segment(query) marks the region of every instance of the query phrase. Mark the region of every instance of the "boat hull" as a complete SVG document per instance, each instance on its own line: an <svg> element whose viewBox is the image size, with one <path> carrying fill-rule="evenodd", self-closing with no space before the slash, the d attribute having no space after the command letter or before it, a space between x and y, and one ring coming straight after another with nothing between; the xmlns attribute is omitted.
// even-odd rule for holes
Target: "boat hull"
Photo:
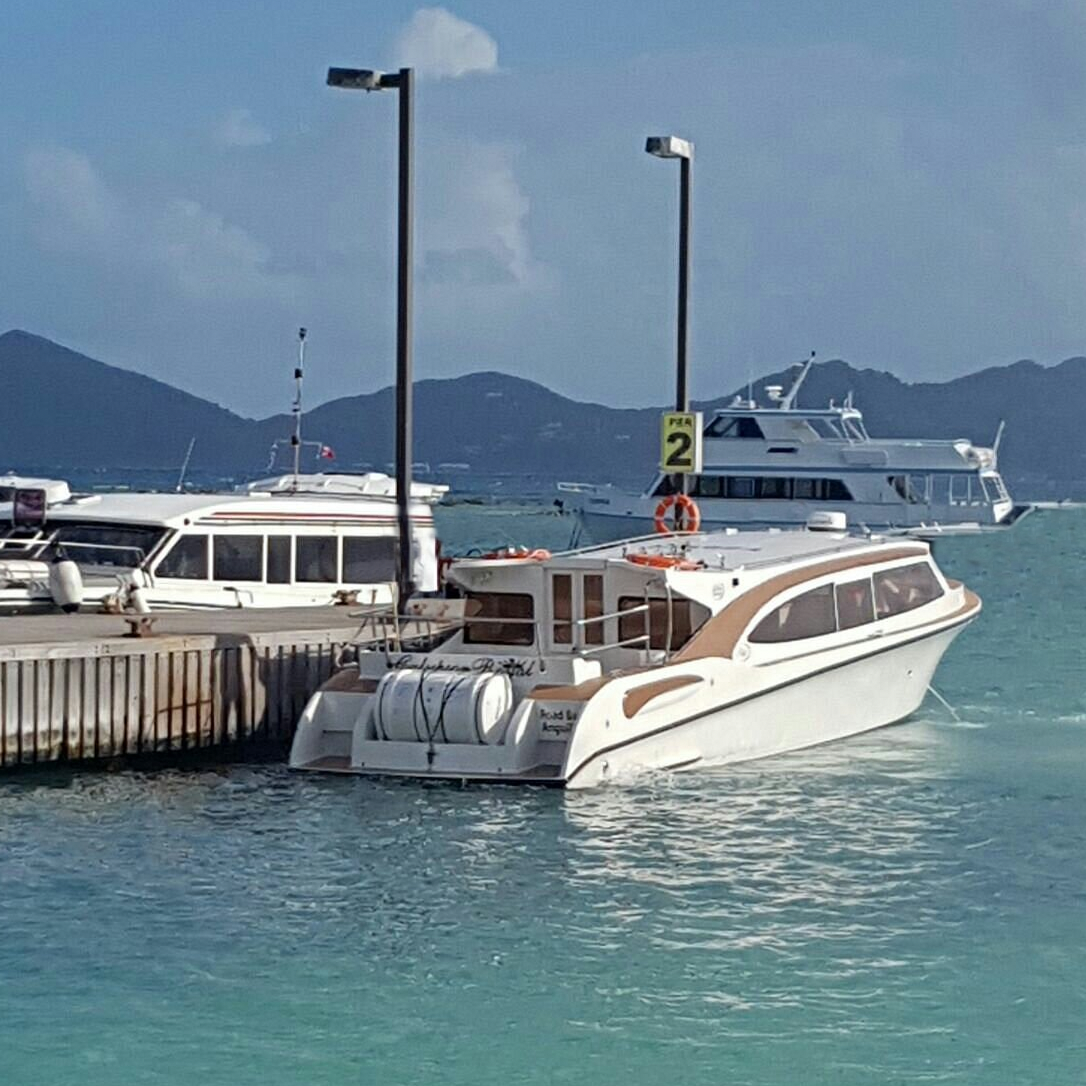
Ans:
<svg viewBox="0 0 1086 1086"><path fill-rule="evenodd" d="M595 787L654 770L681 771L755 760L845 738L898 722L916 711L923 701L934 672L949 645L980 607L951 623L875 646L808 655L760 667L710 659L659 671L663 686L629 717L621 708L644 680L635 676L587 702L563 745L551 744L544 757L533 743L493 745L382 741L365 728L367 697L337 690L315 695L302 718L290 765L295 769L377 776L408 776L418 779L539 784L579 789Z"/></svg>
<svg viewBox="0 0 1086 1086"><path fill-rule="evenodd" d="M1020 505L1013 508L1011 515L997 522L990 519L966 520L949 517L939 520L926 520L890 517L885 509L870 506L842 507L838 510L846 513L850 524L875 532L906 535L921 539L933 539L960 534L968 535L1009 529L1033 509L1031 505ZM756 510L736 508L722 511L718 503L699 502L702 530L716 530L724 528L738 528L743 530L792 529L805 527L808 517L815 509L788 512L783 509L780 517L767 516L764 506ZM588 541L600 543L652 533L654 529L653 509L639 506L631 512L606 512L583 508L573 510Z"/></svg>
<svg viewBox="0 0 1086 1086"><path fill-rule="evenodd" d="M964 624L858 658L782 681L781 685L670 724L654 726L647 720L645 732L618 745L603 745L577 764L566 767L566 787L592 787L652 769L687 770L756 760L846 738L902 721L920 708L940 660Z"/></svg>

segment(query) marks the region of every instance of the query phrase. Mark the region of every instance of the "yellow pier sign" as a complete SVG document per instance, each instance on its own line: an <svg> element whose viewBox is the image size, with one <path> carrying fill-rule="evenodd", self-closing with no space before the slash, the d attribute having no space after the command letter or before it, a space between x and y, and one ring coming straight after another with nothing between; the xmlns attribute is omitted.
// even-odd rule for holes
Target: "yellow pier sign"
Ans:
<svg viewBox="0 0 1086 1086"><path fill-rule="evenodd" d="M673 474L699 474L702 470L702 412L667 412L662 415L660 467L662 471Z"/></svg>

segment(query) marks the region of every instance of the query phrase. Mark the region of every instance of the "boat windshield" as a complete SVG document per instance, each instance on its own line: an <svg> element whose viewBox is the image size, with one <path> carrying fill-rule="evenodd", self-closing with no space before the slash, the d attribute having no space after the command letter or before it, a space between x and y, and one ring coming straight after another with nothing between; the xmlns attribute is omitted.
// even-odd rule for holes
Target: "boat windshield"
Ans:
<svg viewBox="0 0 1086 1086"><path fill-rule="evenodd" d="M164 527L102 522L54 521L47 523L40 532L28 533L26 529L9 528L0 535L0 546L6 543L8 549L31 536L40 547L32 556L38 560L49 561L57 557L72 559L81 565L130 568L137 566L160 542L167 531Z"/></svg>

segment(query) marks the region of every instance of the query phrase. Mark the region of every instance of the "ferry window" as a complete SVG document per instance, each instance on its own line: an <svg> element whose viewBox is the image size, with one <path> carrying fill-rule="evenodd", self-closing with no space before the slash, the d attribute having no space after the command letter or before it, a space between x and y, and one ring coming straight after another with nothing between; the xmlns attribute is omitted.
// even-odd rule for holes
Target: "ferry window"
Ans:
<svg viewBox="0 0 1086 1086"><path fill-rule="evenodd" d="M271 584L287 584L291 582L291 558L292 540L290 536L269 536L267 542L267 582Z"/></svg>
<svg viewBox="0 0 1086 1086"><path fill-rule="evenodd" d="M835 632L836 626L833 585L825 585L807 592L779 606L756 626L748 638L753 643L774 643L805 639Z"/></svg>
<svg viewBox="0 0 1086 1086"><path fill-rule="evenodd" d="M876 602L876 616L880 619L909 611L935 600L944 593L928 562L919 562L911 565L875 573L873 578Z"/></svg>
<svg viewBox="0 0 1086 1086"><path fill-rule="evenodd" d="M758 497L764 499L786 499L790 497L790 480L782 477L761 477L758 481Z"/></svg>
<svg viewBox="0 0 1086 1086"><path fill-rule="evenodd" d="M603 576L598 574L585 574L583 582L584 605L583 603L584 619L599 619L604 615L603 598ZM604 625L602 621L587 623L583 628L583 637L585 645L602 645L604 641Z"/></svg>
<svg viewBox="0 0 1086 1086"><path fill-rule="evenodd" d="M714 420L706 430L707 435L716 438L742 438L763 439L764 435L756 419L748 416L736 418L723 417Z"/></svg>
<svg viewBox="0 0 1086 1086"><path fill-rule="evenodd" d="M391 536L378 537L345 537L343 541L343 582L353 584L392 581L396 579L397 554L397 539Z"/></svg>
<svg viewBox="0 0 1086 1086"><path fill-rule="evenodd" d="M705 432L707 436L718 438L730 436L734 436L733 432L736 420L724 417L714 419Z"/></svg>
<svg viewBox="0 0 1086 1086"><path fill-rule="evenodd" d="M572 641L572 577L567 574L554 574L551 581L553 623L552 632L554 644L569 645Z"/></svg>
<svg viewBox="0 0 1086 1086"><path fill-rule="evenodd" d="M128 568L137 566L159 544L166 532L165 528L104 523L53 521L45 526L54 532L53 546L38 557L47 562L57 556L70 559L85 565Z"/></svg>
<svg viewBox="0 0 1086 1086"><path fill-rule="evenodd" d="M466 592L465 596L469 603L470 620L464 624L464 644L527 646L534 644L534 611L532 595L526 594ZM471 611L472 602L477 606Z"/></svg>
<svg viewBox="0 0 1086 1086"><path fill-rule="evenodd" d="M755 479L744 477L733 477L728 479L728 497L733 498L753 498L755 494Z"/></svg>
<svg viewBox="0 0 1086 1086"><path fill-rule="evenodd" d="M208 551L209 537L205 534L181 535L166 556L158 565L155 571L157 576L190 579L207 580L209 572Z"/></svg>
<svg viewBox="0 0 1086 1086"><path fill-rule="evenodd" d="M824 479L818 481L821 490L820 497L825 500L832 501L849 501L853 500L852 496L846 485L841 480L835 479Z"/></svg>
<svg viewBox="0 0 1086 1086"><path fill-rule="evenodd" d="M263 536L255 535L214 535L213 540L213 579L217 581L245 581L254 582L263 580Z"/></svg>
<svg viewBox="0 0 1086 1086"><path fill-rule="evenodd" d="M871 583L869 578L835 585L838 630L848 630L873 621L875 616Z"/></svg>
<svg viewBox="0 0 1086 1086"><path fill-rule="evenodd" d="M812 478L797 478L793 480L793 495L796 500L812 500L815 496L815 480Z"/></svg>
<svg viewBox="0 0 1086 1086"><path fill-rule="evenodd" d="M927 500L927 476L918 476L898 475L887 477L889 481L898 495L904 500L912 504L921 504Z"/></svg>
<svg viewBox="0 0 1086 1086"><path fill-rule="evenodd" d="M663 649L667 643L669 621L668 600L659 598L648 599L649 640L648 647L652 649ZM672 599L671 605L670 625L671 629L670 650L675 651L687 642L693 631L692 611L690 601ZM640 611L633 614L621 616L619 620L619 642L625 642L644 637L646 630L646 612ZM618 600L618 611L628 611L643 606L646 601L644 597L626 596ZM636 649L644 646L644 641L628 646Z"/></svg>
<svg viewBox="0 0 1086 1086"><path fill-rule="evenodd" d="M332 583L337 581L338 550L336 537L309 536L296 536L295 541L295 582Z"/></svg>
<svg viewBox="0 0 1086 1086"><path fill-rule="evenodd" d="M723 477L715 475L702 475L695 479L692 491L692 496L707 498L718 498L723 496Z"/></svg>
<svg viewBox="0 0 1086 1086"><path fill-rule="evenodd" d="M661 497L665 496L669 496L675 493L675 489L673 479L671 475L665 475L659 482L653 492L653 496Z"/></svg>

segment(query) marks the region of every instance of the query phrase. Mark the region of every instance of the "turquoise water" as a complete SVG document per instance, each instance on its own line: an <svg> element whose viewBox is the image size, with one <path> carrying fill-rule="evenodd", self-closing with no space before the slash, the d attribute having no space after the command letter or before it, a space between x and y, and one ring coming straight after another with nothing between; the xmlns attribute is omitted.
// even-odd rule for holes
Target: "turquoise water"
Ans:
<svg viewBox="0 0 1086 1086"><path fill-rule="evenodd" d="M936 679L961 721L932 700L912 721L853 740L740 768L651 778L633 787L581 793L293 777L277 766L243 766L217 771L24 776L0 782L0 1084L81 1084L594 1083L858 1084L915 1083L1069 1084L1086 1082L1086 690L1081 660L1086 516L1064 513L1033 517L1005 538L942 541L939 561L985 597L984 616L957 640ZM563 543L570 525L559 518L451 509L443 530L465 542Z"/></svg>

